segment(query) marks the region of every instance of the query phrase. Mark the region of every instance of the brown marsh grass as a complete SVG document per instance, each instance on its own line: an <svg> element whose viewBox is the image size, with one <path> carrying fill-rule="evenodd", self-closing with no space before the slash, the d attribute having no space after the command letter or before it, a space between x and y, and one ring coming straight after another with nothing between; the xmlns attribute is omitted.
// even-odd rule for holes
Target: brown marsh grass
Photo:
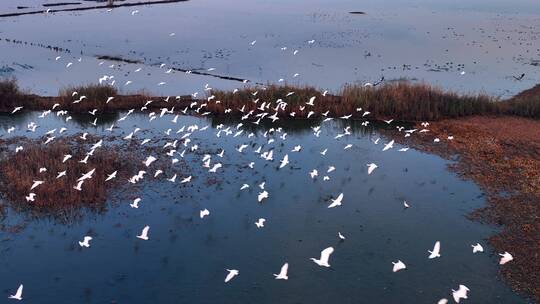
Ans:
<svg viewBox="0 0 540 304"><path fill-rule="evenodd" d="M393 117L403 120L415 121L426 120L438 120L444 118L454 118L473 115L492 114L498 113L498 106L501 102L493 98L486 95L462 95L452 92L444 91L426 84L412 84L405 82L398 82L383 85L375 88L356 85L347 85L341 90L342 102L346 104L354 104L355 108L361 108L365 111L369 111L374 117Z"/></svg>
<svg viewBox="0 0 540 304"><path fill-rule="evenodd" d="M104 149L98 150L89 159L87 164L78 162L87 155L83 145L70 143L66 140L47 145L39 143L31 143L25 146L24 150L18 153L7 155L0 163L0 192L19 210L30 210L34 212L57 212L70 211L84 207L92 209L98 209L103 208L108 192L116 186L118 180L126 180L127 176L131 174L133 162L123 157L111 149ZM73 188L81 176L95 168L93 178L84 181L81 192ZM106 175L114 171L118 171L117 177L111 181L105 182ZM37 179L46 182L30 191L32 185ZM27 201L25 197L32 192L36 194L35 201ZM72 158L63 163L63 156L71 153ZM60 171L66 171L66 176L56 178ZM47 168L46 172L39 173L40 168Z"/></svg>
<svg viewBox="0 0 540 304"><path fill-rule="evenodd" d="M322 113L328 112L328 117L338 117L350 115L354 118L361 118L365 111L371 112L368 117L377 119L392 118L405 121L437 120L475 115L495 115L500 114L540 118L540 85L507 100L503 100L483 94L460 94L424 84L415 84L404 81L389 83L374 87L366 87L356 84L345 85L336 95L324 95L313 87L305 86L301 87L288 85L270 85L263 87L247 87L236 92L217 90L208 93L208 97L213 94L215 99L211 101L197 100L208 105L205 110L215 114L223 114L230 108L233 115L241 115L250 111L256 112L264 103L264 110L271 113L277 111L277 116L288 117L295 111L295 118L306 118L310 112L314 113L310 118L320 118ZM190 96L182 96L179 100L172 96L167 102L164 97L151 97L143 92L135 95L119 95L115 88L105 85L88 85L63 89L57 97L43 97L21 94L14 80L0 82L0 111L7 112L13 110L14 106L21 105L30 110L48 110L56 103L60 104L59 109L66 110L76 113L84 113L96 109L100 112L112 112L133 109L139 109L151 99L148 109L171 108L175 106L177 110L184 108L193 101ZM284 109L277 107L279 99L288 104ZM306 104L311 97L315 97L314 107ZM82 96L87 96L83 101L74 102ZM115 97L111 102L105 103L109 97ZM75 96L71 96L74 91L79 93Z"/></svg>
<svg viewBox="0 0 540 304"><path fill-rule="evenodd" d="M403 81L385 84L375 87L366 87L362 85L352 84L345 85L340 91L338 96L332 95L323 96L320 92L311 87L278 86L270 85L265 88L246 88L235 93L222 91L214 91L210 94L221 103L209 103L208 110L214 113L222 114L228 108L237 113L244 106L244 114L259 107L265 101L272 101L264 107L276 109L277 100L281 99L287 103L285 110L278 109L278 116L286 116L292 112L296 112L295 118L305 118L311 110L316 113L311 117L321 117L320 114L328 111L328 117L338 117L352 114L353 119L361 117L365 111L371 112L368 117L377 119L392 118L405 121L437 120L470 116L475 115L496 115L500 114L540 118L540 85L536 90L520 95L508 100L502 100L483 94L460 94L424 84L416 84ZM309 106L305 104L312 96L316 97L314 106ZM290 91L293 95L287 96Z"/></svg>

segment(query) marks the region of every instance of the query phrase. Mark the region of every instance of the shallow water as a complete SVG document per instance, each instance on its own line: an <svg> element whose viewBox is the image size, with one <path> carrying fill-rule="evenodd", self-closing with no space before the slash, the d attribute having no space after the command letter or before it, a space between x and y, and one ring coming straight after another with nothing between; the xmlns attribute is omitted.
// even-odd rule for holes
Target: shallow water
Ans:
<svg viewBox="0 0 540 304"><path fill-rule="evenodd" d="M193 174L194 180L186 186L159 179L148 178L141 189L121 192L103 214L90 213L68 226L47 218L29 220L9 209L2 223L7 226L26 223L26 227L17 233L1 232L0 285L6 297L21 283L25 283L24 300L39 303L108 303L112 301L135 303L278 303L435 303L463 283L472 290L466 303L527 303L497 279L497 257L484 240L496 231L491 227L467 220L464 215L485 204L483 194L474 183L461 180L447 170L448 161L414 150L398 152L399 147L381 153L382 145L390 139L382 138L377 146L373 141L381 136L378 128L365 128L356 123L345 121L323 122L321 136L316 138L303 120L281 123L287 139L282 141L280 132L272 135L276 142L269 144L263 135L266 129L244 121L247 130L240 136L216 136L218 124L235 129L238 122L181 115L175 125L170 114L149 123L146 115L133 114L117 125L112 134L104 129L126 113L98 118L98 127L88 124L94 117L79 117L66 123L60 118L50 115L40 120L34 112L14 116L0 116L1 128L16 126L14 133L1 132L3 138L22 135L37 138L52 128L68 127L63 136L86 132L103 136L126 135L138 126L142 129L133 139L161 138L171 141L185 133L173 134L184 125L211 126L206 130L193 132L190 138L205 151L225 151L224 158L212 155L212 163L221 162L225 166L215 174L219 182L208 186L206 180L211 174L202 169L199 156L188 152L185 157L191 170L185 173L173 165L172 170L183 177ZM331 268L319 267L309 260L329 245L336 249L330 260ZM442 258L428 260L428 251L438 239L442 244ZM273 276L286 261L290 264L288 281L274 280ZM274 162L265 161L252 151L263 145L263 152L274 148ZM270 197L262 203L257 203L258 185L265 180ZM344 192L342 207L328 209L329 199ZM89 233L94 237L89 248L80 249L76 242ZM150 226L150 241L141 241L135 237L146 224ZM227 269L239 269L240 275L227 284L223 282ZM399 259L406 263L408 270L392 273L392 262ZM348 125L352 125L353 134L337 140L333 138ZM483 254L473 254L470 247L479 241L487 251ZM277 167L284 154L289 154L290 165L278 171ZM372 175L367 176L366 163L375 162L380 166ZM336 166L328 181L323 181L322 176L330 164ZM142 198L139 209L130 209L129 204L137 195ZM260 217L267 219L265 227L258 229L253 223ZM31 120L39 124L35 133L25 131ZM211 212L209 217L200 220L198 211L206 208ZM244 143L254 144L241 153L234 149ZM166 151L157 147L152 154L164 158ZM318 168L319 178L312 180L307 173ZM302 152L289 152L296 145L302 145ZM345 242L339 242L338 231L347 236ZM239 191L243 182L250 185L249 190ZM253 170L246 167L250 161L256 162ZM403 199L412 206L403 210ZM170 127L173 131L169 137L163 133ZM329 152L323 157L319 152L326 148ZM354 144L350 150L342 149L347 144ZM256 135L248 138L248 129Z"/></svg>
<svg viewBox="0 0 540 304"><path fill-rule="evenodd" d="M0 19L0 67L4 65L3 74L17 77L23 87L40 94L55 95L61 87L96 82L102 75L114 75L118 85L125 93L143 89L156 94L175 95L200 91L206 82L215 88L230 89L243 86L241 82L178 72L164 73L170 67L202 71L215 67L213 74L237 77L257 83L276 83L280 79L295 84L307 84L336 92L344 83L375 81L383 76L388 80L406 78L464 92L485 92L498 96L507 97L536 84L539 75L540 2L532 0L508 1L489 1L485 0L463 1L402 0L357 2L352 0L332 1L327 0L263 1L246 1L194 0L182 3L124 8L78 12L67 12ZM143 61L143 64L122 64L94 59L96 55L111 55ZM41 47L7 42L6 38L67 48L71 53L55 52ZM350 15L349 11L365 11L367 15ZM512 79L522 73L526 75L522 81ZM65 68L68 62L74 63L70 68ZM128 79L134 83L123 86ZM134 73L141 66L143 71ZM55 56L63 56L56 62ZM130 14L136 9L138 14Z"/></svg>

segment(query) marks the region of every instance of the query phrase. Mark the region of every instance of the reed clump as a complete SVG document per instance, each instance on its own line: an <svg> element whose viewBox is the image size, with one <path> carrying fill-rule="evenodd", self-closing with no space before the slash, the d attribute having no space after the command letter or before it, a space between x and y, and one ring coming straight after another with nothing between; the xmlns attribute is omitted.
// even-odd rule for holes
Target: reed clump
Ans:
<svg viewBox="0 0 540 304"><path fill-rule="evenodd" d="M99 209L104 207L108 191L115 187L120 179L125 180L132 170L132 162L121 156L112 149L103 149L95 151L93 156L89 157L87 164L78 162L86 156L84 145L70 143L66 141L60 141L53 144L44 145L40 143L31 143L25 146L23 151L6 156L0 163L0 191L16 208L36 212L58 212L81 208ZM80 177L94 168L95 170L93 177L84 181L81 191L74 189ZM119 171L116 179L105 182L105 177L115 171ZM34 181L44 181L44 183L31 190L30 189ZM35 193L35 201L30 201L25 198L31 193ZM65 162L61 162L66 154L74 156ZM58 178L58 173L66 170L66 175ZM40 172L40 168L46 168L46 172Z"/></svg>
<svg viewBox="0 0 540 304"><path fill-rule="evenodd" d="M52 101L60 104L60 109L70 111L76 113L85 113L96 109L101 113L108 113L133 109L140 108L148 101L154 99L144 92L139 92L135 94L127 95L119 95L118 89L112 86L105 84L88 84L88 85L69 87L62 89L59 93L59 97ZM158 97L157 100L153 101L147 108L154 107L163 104Z"/></svg>
<svg viewBox="0 0 540 304"><path fill-rule="evenodd" d="M379 87L366 87L358 85L346 85L342 90L341 95L345 104L350 103L364 111L369 111L374 117L391 117L403 120L417 121L426 120L437 120L445 118L454 118L473 115L494 114L499 113L498 100L482 94L474 95L462 95L452 92L446 92L426 84L412 84L404 82L398 82L383 85Z"/></svg>
<svg viewBox="0 0 540 304"><path fill-rule="evenodd" d="M509 100L506 111L510 114L520 116L532 118L540 118L540 85L536 85L536 86L530 89L524 91Z"/></svg>
<svg viewBox="0 0 540 304"><path fill-rule="evenodd" d="M317 90L311 87L278 86L270 85L264 88L247 88L234 92L215 91L211 93L221 103L209 103L207 110L213 113L223 114L227 108L236 114L241 108L245 112L260 110L264 101L266 110L277 109L278 116L289 116L294 111L296 118L320 118L323 112L330 117L350 116L354 118L364 117L364 112L370 112L368 117L378 119L393 118L405 121L416 121L437 120L478 115L511 115L535 118L540 118L540 85L534 90L528 90L526 94L521 94L509 100L503 100L483 94L460 94L424 84L414 84L404 81L379 85L375 87L356 84L346 84L337 95L322 94ZM288 105L284 108L277 107L278 99ZM315 101L313 106L305 104L314 96Z"/></svg>
<svg viewBox="0 0 540 304"><path fill-rule="evenodd" d="M9 110L9 109L13 110L14 107L19 106L21 102L24 98L24 94L20 90L18 85L16 79L12 78L5 79L0 79L0 108L3 109Z"/></svg>

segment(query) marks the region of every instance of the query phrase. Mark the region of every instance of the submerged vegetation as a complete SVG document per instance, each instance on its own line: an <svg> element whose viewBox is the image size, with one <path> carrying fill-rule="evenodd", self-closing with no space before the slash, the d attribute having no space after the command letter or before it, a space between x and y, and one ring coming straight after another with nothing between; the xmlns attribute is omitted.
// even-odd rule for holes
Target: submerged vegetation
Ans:
<svg viewBox="0 0 540 304"><path fill-rule="evenodd" d="M308 118L319 118L323 115L331 117L351 116L353 118L361 118L367 115L373 119L393 118L404 121L438 120L476 115L511 115L535 118L540 118L540 86L526 91L508 100L502 100L482 94L473 95L450 92L425 84L415 84L407 82L395 82L381 85L376 87L351 84L345 85L337 95L324 94L312 87L307 86L301 87L286 85L281 86L275 85L248 88L232 91L212 90L204 100L194 100L191 96L161 97L151 97L147 94L119 95L116 88L106 85L88 85L63 89L57 97L42 97L20 93L14 80L0 81L0 112L11 112L16 105L31 110L46 110L51 108L53 104L58 104L60 109L82 114L96 109L100 112L110 112L140 108L144 106L148 109L169 108L175 106L177 111L188 106L194 101L205 105L204 110L214 114L231 114L236 115L258 110L263 110L281 117ZM313 104L307 104L313 98Z"/></svg>

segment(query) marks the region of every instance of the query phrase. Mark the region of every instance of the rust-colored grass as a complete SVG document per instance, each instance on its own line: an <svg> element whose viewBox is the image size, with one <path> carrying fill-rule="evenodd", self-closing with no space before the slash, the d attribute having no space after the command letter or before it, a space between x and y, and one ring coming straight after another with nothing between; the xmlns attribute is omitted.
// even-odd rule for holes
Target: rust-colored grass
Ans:
<svg viewBox="0 0 540 304"><path fill-rule="evenodd" d="M4 196L17 208L23 210L29 210L33 212L62 212L84 207L98 209L104 207L108 191L115 187L118 180L125 179L131 172L131 163L129 159L123 159L116 151L109 149L97 149L86 165L78 161L83 159L88 151L82 145L70 143L66 140L47 145L36 143L26 145L23 151L9 155L0 162L1 185L0 189ZM96 170L92 178L86 180L82 186L82 192L74 189L78 179L84 174L95 168ZM118 177L111 181L105 182L106 175L111 173L118 170ZM41 180L46 182L30 191L32 185L35 180ZM27 201L25 197L32 192L36 194L35 201ZM71 153L72 158L63 163L63 156ZM66 176L56 178L60 171L66 171ZM39 173L39 168L47 168L46 172Z"/></svg>
<svg viewBox="0 0 540 304"><path fill-rule="evenodd" d="M367 118L376 119L392 118L404 121L429 121L477 115L510 115L536 118L540 118L540 89L532 89L508 100L502 100L481 94L460 94L424 84L415 84L404 81L389 83L374 87L365 87L361 85L345 85L338 95L325 95L311 86L298 87L287 85L244 88L235 92L215 90L208 93L206 97L215 96L210 100L197 100L199 104L207 104L203 110L219 115L224 114L230 110L231 115L242 115L251 111L256 112L265 111L281 117L308 118L321 118L323 113L330 117L352 116L352 118L362 118L366 111L371 113ZM133 109L139 109L149 101L148 109L169 108L175 106L177 111L193 102L190 96L178 98L149 97L147 94L119 95L115 88L105 85L87 85L78 87L67 88L61 91L58 97L42 97L17 93L18 98L8 98L0 96L0 111L6 112L12 110L14 106L21 105L30 110L48 110L56 103L60 104L59 109L66 110L76 113L84 113L96 109L100 112L112 112ZM10 91L14 83L9 82L3 85ZM313 106L305 104L314 96L315 101ZM76 102L81 96L87 96L83 101ZM105 103L109 97L115 97L111 102ZM71 96L74 91L79 93L75 96Z"/></svg>
<svg viewBox="0 0 540 304"><path fill-rule="evenodd" d="M498 113L497 104L499 101L486 95L462 95L452 92L444 91L426 84L412 84L405 82L399 82L395 83L391 83L374 88L357 85L346 85L341 92L342 99L344 104L354 104L355 108L359 107L366 111L370 111L374 117L391 117L409 121L436 120L447 118L453 118L473 115Z"/></svg>

